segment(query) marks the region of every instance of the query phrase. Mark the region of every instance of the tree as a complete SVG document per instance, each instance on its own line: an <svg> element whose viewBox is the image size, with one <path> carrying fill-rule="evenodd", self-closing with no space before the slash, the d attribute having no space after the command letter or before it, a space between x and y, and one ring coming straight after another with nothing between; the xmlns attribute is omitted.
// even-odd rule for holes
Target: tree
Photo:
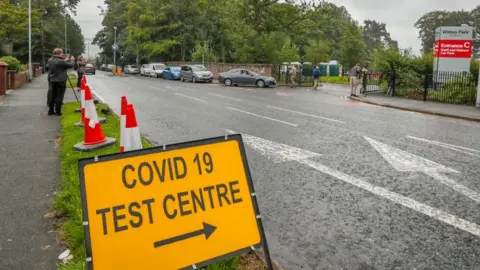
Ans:
<svg viewBox="0 0 480 270"><path fill-rule="evenodd" d="M285 41L280 52L279 59L282 62L295 62L300 60L300 56L299 55L297 46L294 43L293 45L291 41L288 37Z"/></svg>
<svg viewBox="0 0 480 270"><path fill-rule="evenodd" d="M353 67L357 63L361 63L365 60L366 52L366 47L363 41L361 30L355 24L346 25L346 29L342 37L340 44L340 62L347 67Z"/></svg>
<svg viewBox="0 0 480 270"><path fill-rule="evenodd" d="M216 62L217 58L211 46L205 41L202 43L198 43L195 47L192 53L192 60L195 61L204 63L207 62Z"/></svg>
<svg viewBox="0 0 480 270"><path fill-rule="evenodd" d="M330 52L329 44L326 42L318 40L311 40L308 45L305 49L305 59L310 62L311 62L315 65L321 62L327 62L329 59L329 50Z"/></svg>
<svg viewBox="0 0 480 270"><path fill-rule="evenodd" d="M393 49L398 48L398 42L392 39L389 32L386 30L386 26L384 23L380 23L374 20L364 20L364 26L362 26L362 31L363 39L365 43L366 47L367 59L368 62L373 62L373 59L375 50L384 48L389 49Z"/></svg>
<svg viewBox="0 0 480 270"><path fill-rule="evenodd" d="M480 58L480 5L477 6L477 7L473 9L470 13L470 16L472 19L473 26L475 30L474 37L474 54L475 52L477 58Z"/></svg>
<svg viewBox="0 0 480 270"><path fill-rule="evenodd" d="M463 11L434 11L427 13L420 17L414 25L419 31L419 37L422 43L422 53L430 53L433 49L435 38L435 29L442 26L459 26L462 24L472 25L475 19L471 16L477 14L476 8L473 12ZM480 29L477 26L477 33Z"/></svg>
<svg viewBox="0 0 480 270"><path fill-rule="evenodd" d="M24 19L28 17L28 9L21 6L17 6L9 3L0 1L0 44L23 42L28 39L28 20ZM38 21L38 12L34 11L32 14L32 25L36 25ZM38 28L33 26L32 30L32 34L38 32Z"/></svg>
<svg viewBox="0 0 480 270"><path fill-rule="evenodd" d="M289 58L293 61L299 61L300 57L308 55L315 58L324 59L329 56L339 60L340 52L339 44L348 26L355 23L345 7L326 2L284 0L286 1L270 0L108 0L104 19L102 23L103 27L94 38L94 43L102 49L102 59L112 59L113 52L111 48L114 36L113 26L117 26L117 41L121 51L129 61L143 62L156 60L161 61L187 61L198 58L199 44L203 47L206 41L212 54L221 62L252 63L268 63L277 64ZM324 43L332 45L327 52ZM312 46L312 40L322 42Z"/></svg>

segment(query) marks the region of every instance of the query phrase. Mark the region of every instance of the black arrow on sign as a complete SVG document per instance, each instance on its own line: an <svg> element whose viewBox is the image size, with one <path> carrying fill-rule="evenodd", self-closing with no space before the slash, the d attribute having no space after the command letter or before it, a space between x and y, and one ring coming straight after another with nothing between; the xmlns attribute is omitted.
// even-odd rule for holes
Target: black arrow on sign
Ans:
<svg viewBox="0 0 480 270"><path fill-rule="evenodd" d="M177 236L163 240L154 242L153 244L155 249L156 248L184 240L198 236L199 236L203 234L205 235L205 239L208 239L216 229L216 227L210 224L203 222L203 228L199 230L191 232Z"/></svg>

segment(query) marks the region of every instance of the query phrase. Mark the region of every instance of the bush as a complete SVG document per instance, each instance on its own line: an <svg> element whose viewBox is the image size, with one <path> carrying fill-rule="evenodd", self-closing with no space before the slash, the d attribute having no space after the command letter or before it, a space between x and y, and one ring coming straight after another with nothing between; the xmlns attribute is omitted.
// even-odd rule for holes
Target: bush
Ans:
<svg viewBox="0 0 480 270"><path fill-rule="evenodd" d="M349 77L347 76L321 76L320 79L321 82L331 83L344 84L349 84Z"/></svg>
<svg viewBox="0 0 480 270"><path fill-rule="evenodd" d="M470 73L469 73L466 78L463 76L457 76L451 79L447 82L443 84L442 89L436 91L432 89L428 91L427 97L431 100L435 100L446 103L461 104L475 104L476 100L476 77Z"/></svg>
<svg viewBox="0 0 480 270"><path fill-rule="evenodd" d="M22 67L20 61L16 58L12 56L5 56L0 58L0 62L4 62L7 64L8 64L7 70L13 70L17 72L21 70Z"/></svg>

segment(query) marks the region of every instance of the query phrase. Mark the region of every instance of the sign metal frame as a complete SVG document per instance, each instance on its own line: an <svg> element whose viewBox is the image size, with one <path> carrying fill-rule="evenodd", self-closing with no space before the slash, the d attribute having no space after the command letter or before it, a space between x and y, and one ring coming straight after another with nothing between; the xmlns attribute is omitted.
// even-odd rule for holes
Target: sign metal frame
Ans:
<svg viewBox="0 0 480 270"><path fill-rule="evenodd" d="M260 236L260 243L235 251L188 266L181 269L197 269L230 257L244 254L257 248L262 247L268 269L272 270L273 267L267 243L263 224L249 167L244 144L241 134L227 134L224 136L197 140L143 149L121 153L117 153L89 158L79 159L78 162L80 189L82 205L82 212L86 253L86 258L87 270L94 270L88 213L87 200L84 169L87 165L134 157L151 154L167 152L192 147L209 145L210 144L228 141L237 141L249 189L256 219L258 229Z"/></svg>

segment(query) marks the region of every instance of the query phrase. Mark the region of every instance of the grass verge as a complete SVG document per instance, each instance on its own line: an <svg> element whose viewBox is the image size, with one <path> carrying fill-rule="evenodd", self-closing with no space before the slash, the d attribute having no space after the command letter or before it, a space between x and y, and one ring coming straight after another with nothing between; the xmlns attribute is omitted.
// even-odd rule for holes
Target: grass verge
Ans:
<svg viewBox="0 0 480 270"><path fill-rule="evenodd" d="M71 73L68 74L69 80L67 80L67 85L66 83L67 88L76 87L77 87L77 82L78 78L75 74Z"/></svg>
<svg viewBox="0 0 480 270"><path fill-rule="evenodd" d="M73 111L80 106L79 102L72 102L64 105L63 115L61 121L61 138L59 142L61 146L60 154L61 164L61 185L55 203L55 210L63 222L61 234L63 239L70 250L73 258L69 263L60 265L58 269L65 270L81 270L85 269L85 258L84 235L82 223L82 210L78 176L78 160L82 158L86 158L95 156L115 153L119 152L120 121L118 116L112 113L105 104L97 104L99 117L105 117L108 121L101 126L105 136L112 137L117 139L117 143L112 147L87 153L77 152L73 149L73 145L83 140L83 128L76 127L74 124L80 120L80 114ZM234 257L229 259L210 265L204 269L213 270L221 270L254 269L252 268L244 268L240 258ZM154 146L142 137L143 148L148 148Z"/></svg>

